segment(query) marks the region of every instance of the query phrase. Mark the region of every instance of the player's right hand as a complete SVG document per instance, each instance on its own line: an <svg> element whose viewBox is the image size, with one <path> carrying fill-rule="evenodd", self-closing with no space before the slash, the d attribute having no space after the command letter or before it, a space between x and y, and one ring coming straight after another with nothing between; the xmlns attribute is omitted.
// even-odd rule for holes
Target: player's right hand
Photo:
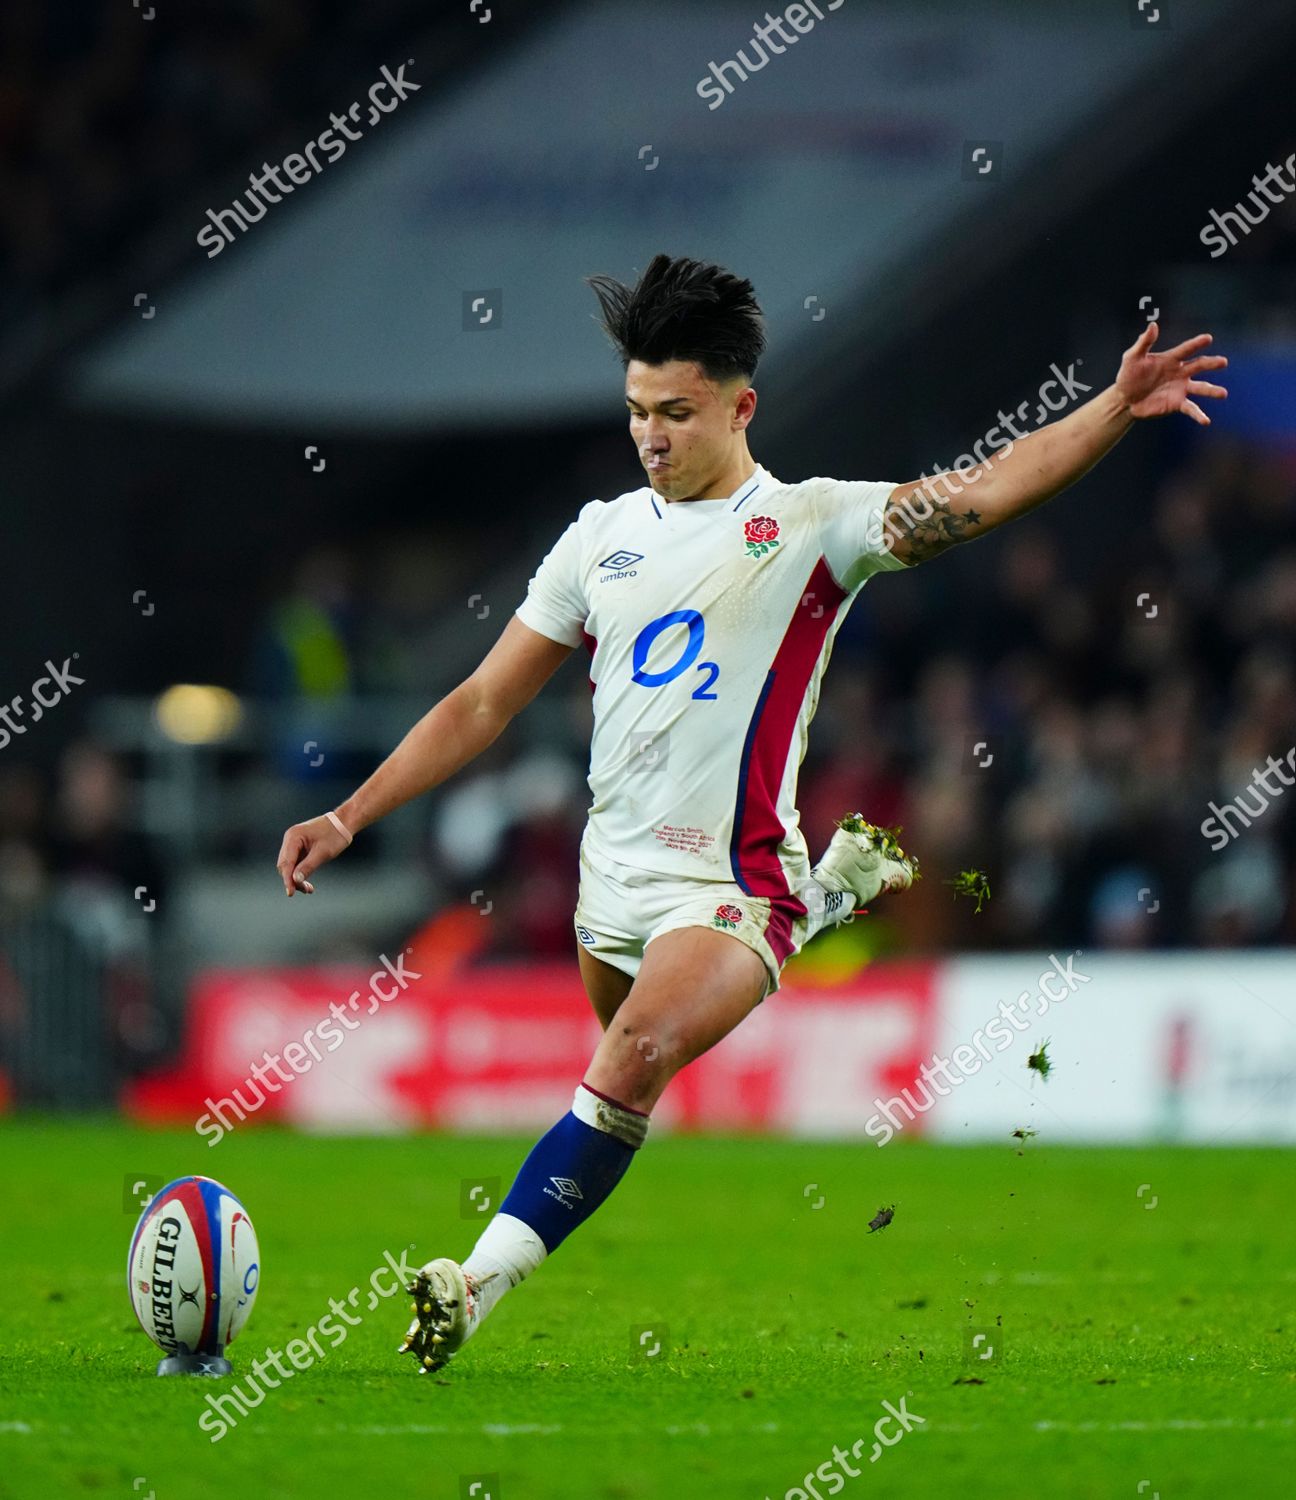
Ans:
<svg viewBox="0 0 1296 1500"><path fill-rule="evenodd" d="M326 817L322 815L291 827L285 832L277 865L287 895L291 897L296 889L311 895L315 891L308 877L322 865L336 858L349 844Z"/></svg>

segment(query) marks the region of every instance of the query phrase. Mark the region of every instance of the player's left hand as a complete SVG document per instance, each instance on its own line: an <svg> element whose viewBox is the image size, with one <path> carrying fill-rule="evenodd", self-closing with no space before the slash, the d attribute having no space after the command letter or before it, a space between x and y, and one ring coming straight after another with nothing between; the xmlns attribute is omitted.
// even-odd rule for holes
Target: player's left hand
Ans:
<svg viewBox="0 0 1296 1500"><path fill-rule="evenodd" d="M1131 347L1125 351L1115 384L1125 401L1132 416L1141 419L1161 416L1181 411L1201 425L1210 425L1210 419L1189 396L1224 398L1228 394L1223 387L1193 378L1204 371L1224 368L1228 362L1226 357L1197 353L1212 342L1212 334L1200 334L1163 353L1152 353L1152 346L1159 333L1157 322L1151 322Z"/></svg>

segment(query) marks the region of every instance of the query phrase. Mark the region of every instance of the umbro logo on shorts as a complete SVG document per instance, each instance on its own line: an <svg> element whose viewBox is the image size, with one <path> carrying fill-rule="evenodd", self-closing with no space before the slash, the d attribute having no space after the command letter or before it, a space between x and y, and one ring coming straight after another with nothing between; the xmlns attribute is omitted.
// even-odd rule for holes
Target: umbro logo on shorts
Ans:
<svg viewBox="0 0 1296 1500"><path fill-rule="evenodd" d="M584 944L591 947L596 941L594 935L585 927L577 925L576 932L579 940Z"/></svg>

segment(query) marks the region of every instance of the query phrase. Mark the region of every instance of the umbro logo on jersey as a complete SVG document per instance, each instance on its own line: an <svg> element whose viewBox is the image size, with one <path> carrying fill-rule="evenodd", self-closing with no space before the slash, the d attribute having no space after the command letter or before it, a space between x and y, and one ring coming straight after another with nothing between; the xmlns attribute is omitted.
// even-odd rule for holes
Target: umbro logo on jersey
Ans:
<svg viewBox="0 0 1296 1500"><path fill-rule="evenodd" d="M599 582L611 581L618 578L638 576L632 565L643 559L643 554L619 548L598 564L599 568L612 570L599 577Z"/></svg>

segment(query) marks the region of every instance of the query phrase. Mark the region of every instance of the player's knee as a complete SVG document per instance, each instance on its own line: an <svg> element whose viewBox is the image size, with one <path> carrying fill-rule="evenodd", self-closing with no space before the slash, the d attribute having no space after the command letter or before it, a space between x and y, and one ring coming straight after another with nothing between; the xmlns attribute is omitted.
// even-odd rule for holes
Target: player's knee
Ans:
<svg viewBox="0 0 1296 1500"><path fill-rule="evenodd" d="M591 1066L589 1081L602 1092L631 1108L650 1108L675 1074L693 1058L688 1030L676 1024L664 1025L619 1017L604 1037Z"/></svg>
<svg viewBox="0 0 1296 1500"><path fill-rule="evenodd" d="M672 1075L698 1055L699 1040L687 1024L676 1021L661 1021L638 1024L632 1019L627 1023L618 1017L613 1029L618 1033L617 1053L623 1067L632 1072L652 1071L658 1074Z"/></svg>

